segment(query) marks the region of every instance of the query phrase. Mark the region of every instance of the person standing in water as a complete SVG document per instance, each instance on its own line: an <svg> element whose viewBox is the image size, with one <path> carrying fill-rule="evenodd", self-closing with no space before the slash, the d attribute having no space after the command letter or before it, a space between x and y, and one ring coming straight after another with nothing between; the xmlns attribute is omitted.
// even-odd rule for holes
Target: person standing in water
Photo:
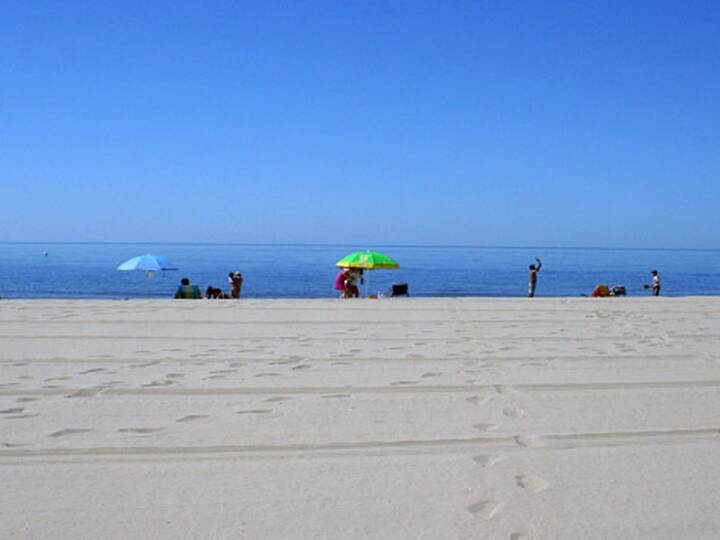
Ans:
<svg viewBox="0 0 720 540"><path fill-rule="evenodd" d="M537 266L532 264L529 267L530 272L529 275L529 284L528 297L531 298L535 296L535 292L537 283L537 275L543 265L539 257L536 257Z"/></svg>

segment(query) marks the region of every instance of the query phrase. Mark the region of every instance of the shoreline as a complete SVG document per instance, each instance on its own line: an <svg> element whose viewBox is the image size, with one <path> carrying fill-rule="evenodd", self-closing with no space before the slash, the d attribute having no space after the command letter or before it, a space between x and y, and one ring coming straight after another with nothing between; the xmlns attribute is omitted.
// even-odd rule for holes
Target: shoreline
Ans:
<svg viewBox="0 0 720 540"><path fill-rule="evenodd" d="M242 297L238 300L230 299L210 299L200 298L193 301L205 301L213 303L218 302L222 303L268 301L328 301L341 300L347 303L352 303L357 300L388 301L441 300L449 301L460 300L527 300L531 301L550 300L572 300L597 299L588 295L558 296L536 296L530 299L526 295L510 296L412 296L400 297L385 296L378 298L345 299L334 297L256 297L250 296ZM0 297L0 302L8 302L31 301L39 302L46 301L50 302L61 301L88 301L92 302L103 301L113 302L140 301L164 301L168 300L185 302L192 300L184 299L176 299L168 296L160 297L127 297L123 298L93 297ZM720 298L720 295L679 295L661 294L658 298L649 294L645 295L630 295L613 297L597 298L599 300L612 300L631 301L645 299L705 299Z"/></svg>

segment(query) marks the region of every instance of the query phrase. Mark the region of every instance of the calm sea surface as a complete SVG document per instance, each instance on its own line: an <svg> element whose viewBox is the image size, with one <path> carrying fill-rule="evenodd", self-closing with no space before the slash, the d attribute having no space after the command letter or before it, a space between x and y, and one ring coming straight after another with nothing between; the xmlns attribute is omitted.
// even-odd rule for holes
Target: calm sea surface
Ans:
<svg viewBox="0 0 720 540"><path fill-rule="evenodd" d="M228 271L241 271L244 277L243 296L257 298L313 298L334 297L335 262L357 248L352 246L331 246L132 244L34 244L0 243L0 298L133 298L172 297L181 277L187 276L204 291L208 284L226 289ZM545 263L539 277L537 296L577 296L590 293L596 283L625 284L629 296L648 295L642 284L650 282L650 271L657 268L663 280L663 295L720 295L720 250L634 250L534 248L422 247L372 246L396 259L402 267L397 270L378 270L369 273L369 293L387 292L393 283L408 283L411 296L523 296L527 294L528 266L538 254ZM115 269L124 260L146 253L161 254L181 269L150 280L144 272L120 272Z"/></svg>

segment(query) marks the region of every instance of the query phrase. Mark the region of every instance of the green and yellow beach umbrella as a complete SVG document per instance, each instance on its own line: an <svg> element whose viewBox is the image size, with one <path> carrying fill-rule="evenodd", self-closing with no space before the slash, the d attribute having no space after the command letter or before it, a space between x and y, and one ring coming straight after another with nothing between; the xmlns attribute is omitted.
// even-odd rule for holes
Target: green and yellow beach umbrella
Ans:
<svg viewBox="0 0 720 540"><path fill-rule="evenodd" d="M371 270L376 269L395 269L399 268L399 264L394 260L388 256L379 252L373 251L357 251L349 254L335 264L339 267Z"/></svg>

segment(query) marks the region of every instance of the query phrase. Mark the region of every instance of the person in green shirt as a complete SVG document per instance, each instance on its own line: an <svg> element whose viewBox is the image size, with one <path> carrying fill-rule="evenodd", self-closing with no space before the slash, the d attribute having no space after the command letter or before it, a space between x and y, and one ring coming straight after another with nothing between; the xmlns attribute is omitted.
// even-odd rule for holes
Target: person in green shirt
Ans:
<svg viewBox="0 0 720 540"><path fill-rule="evenodd" d="M181 285L177 289L174 298L177 299L198 299L202 298L201 292L198 286L194 285L191 285L189 279L185 277L181 279Z"/></svg>

